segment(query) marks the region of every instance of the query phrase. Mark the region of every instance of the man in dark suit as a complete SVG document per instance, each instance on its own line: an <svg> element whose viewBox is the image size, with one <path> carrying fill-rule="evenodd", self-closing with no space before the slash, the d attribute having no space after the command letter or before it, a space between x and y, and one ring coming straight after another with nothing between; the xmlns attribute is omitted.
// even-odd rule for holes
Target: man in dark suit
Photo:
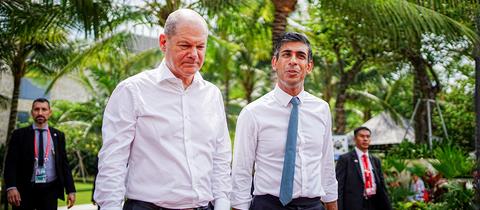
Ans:
<svg viewBox="0 0 480 210"><path fill-rule="evenodd" d="M34 120L34 124L27 127L14 130L9 145L5 165L5 170L4 177L7 189L7 199L14 209L23 210L57 210L57 199L65 199L64 192L68 193L67 200L68 208L72 207L75 201L75 189L71 171L68 165L65 146L65 138L63 133L56 129L48 126L48 119L52 113L48 99L40 98L33 101L31 113Z"/></svg>
<svg viewBox="0 0 480 210"><path fill-rule="evenodd" d="M338 204L339 210L391 210L392 208L389 200L381 167L381 163L379 159L368 154L368 150L370 143L370 139L371 131L366 127L360 127L354 130L354 138L356 145L355 149L348 153L341 155L336 165L336 175L338 182Z"/></svg>

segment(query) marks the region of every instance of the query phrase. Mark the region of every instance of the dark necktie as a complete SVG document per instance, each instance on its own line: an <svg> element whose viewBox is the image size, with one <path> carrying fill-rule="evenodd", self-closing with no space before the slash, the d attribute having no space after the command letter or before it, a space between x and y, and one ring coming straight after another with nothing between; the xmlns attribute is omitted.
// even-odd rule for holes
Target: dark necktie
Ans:
<svg viewBox="0 0 480 210"><path fill-rule="evenodd" d="M280 190L279 199L281 203L285 206L292 200L293 188L294 174L295 170L296 148L297 137L298 123L298 107L299 101L298 97L293 97L290 102L292 104L292 108L289 121L287 133L287 137L285 151L284 162Z"/></svg>
<svg viewBox="0 0 480 210"><path fill-rule="evenodd" d="M43 135L43 131L44 133L45 129L37 129L37 130L39 133L39 138L38 155L38 164L39 166L43 166L44 164L44 148Z"/></svg>

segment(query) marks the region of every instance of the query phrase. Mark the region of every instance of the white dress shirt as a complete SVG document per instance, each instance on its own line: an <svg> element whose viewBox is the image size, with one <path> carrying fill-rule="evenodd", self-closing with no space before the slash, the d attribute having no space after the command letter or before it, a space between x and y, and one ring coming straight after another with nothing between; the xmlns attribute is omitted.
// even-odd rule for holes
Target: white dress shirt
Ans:
<svg viewBox="0 0 480 210"><path fill-rule="evenodd" d="M35 141L36 141L34 145L38 147L39 144L40 136L39 138L40 133L41 132L36 129L44 129L46 130L42 133L44 155L48 154L47 153L47 145L49 145L49 149L48 156L44 164L46 172L46 183L48 183L52 182L57 178L55 164L55 152L54 145L55 145L49 129L48 124L47 124L42 128L37 127L34 123L32 127L35 133ZM35 183L35 172L38 166L38 162L34 163L34 167L31 181ZM35 157L38 158L45 158L43 157ZM46 142L49 141L49 143Z"/></svg>
<svg viewBox="0 0 480 210"><path fill-rule="evenodd" d="M202 79L201 75L197 72L192 83L187 89L183 88L182 81L174 76L163 61L157 69L142 72L121 82L112 93L104 114L102 131L103 137L103 145L99 154L99 172L97 176L94 198L103 210L121 210L124 197L153 203L164 208L188 208L206 206L212 200L216 210L226 210L230 208L229 196L231 189L230 167L231 159L231 143L228 131L221 92L216 86Z"/></svg>
<svg viewBox="0 0 480 210"><path fill-rule="evenodd" d="M289 103L292 97L277 86L274 90L245 107L240 114L237 122L234 151L234 156L232 174L233 183L232 198L232 207L239 209L248 209L252 198L250 194L253 168L255 162L254 187L253 195L261 195L270 194L278 197L280 189L288 124L292 105ZM324 101L302 90L298 96L300 100L295 170L293 190L293 198L304 197L321 197L321 201L328 202L337 200L338 194L334 163L333 145L331 129L331 116L328 104Z"/></svg>
<svg viewBox="0 0 480 210"><path fill-rule="evenodd" d="M375 192L376 190L375 173L373 169L372 163L371 163L368 151L366 152L365 153L356 147L355 146L355 150L360 164L359 164L360 166L362 178L365 184L365 169L363 163L362 155L366 153L368 165L371 172L372 182L372 186Z"/></svg>

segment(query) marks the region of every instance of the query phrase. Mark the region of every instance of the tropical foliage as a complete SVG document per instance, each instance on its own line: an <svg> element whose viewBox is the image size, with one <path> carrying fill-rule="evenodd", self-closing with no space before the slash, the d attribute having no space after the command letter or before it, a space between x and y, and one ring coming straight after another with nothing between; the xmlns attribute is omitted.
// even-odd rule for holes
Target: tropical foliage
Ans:
<svg viewBox="0 0 480 210"><path fill-rule="evenodd" d="M158 48L138 52L132 46L138 36L128 29L137 25L155 26L163 25L169 13L179 8L191 8L199 12L206 18L210 28L207 53L202 73L204 78L216 84L223 92L230 130L233 137L236 119L242 107L271 90L275 80L270 66L273 42L283 31L300 31L309 37L314 54L314 71L306 77L305 89L328 102L332 110L335 134L344 134L376 115L386 111L398 121L412 116L417 100L435 100L442 113L449 138L444 133L439 111L432 111L432 135L444 140L435 141L432 149L426 144L428 137L428 112L425 102L420 105L414 117L415 143L405 142L386 149L384 163L385 168L402 173L426 174L423 166L409 164L411 159L427 158L436 170L446 178L470 177L474 162L466 154L474 149L475 114L472 97L475 91L474 71L474 48L480 44L476 29L475 17L480 17L478 1L431 0L427 1L397 0L277 1L273 0L221 1L169 1L147 0L133 6L121 1L77 0L9 0L0 2L0 72L12 74L13 80L13 94L0 95L0 108L10 108L8 133L15 128L21 79L26 77L50 90L61 77L69 77L80 83L89 94L89 100L82 102L56 101L53 105L54 113L51 122L67 133L69 156L76 175L85 178L93 173L95 165L95 157L101 145L102 113L110 95L118 83L130 76L147 69L154 68L163 58ZM453 197L467 203L469 191L463 188L453 188L434 204L398 204L399 209L439 209L455 203ZM395 201L404 202L409 193L406 187L389 190Z"/></svg>

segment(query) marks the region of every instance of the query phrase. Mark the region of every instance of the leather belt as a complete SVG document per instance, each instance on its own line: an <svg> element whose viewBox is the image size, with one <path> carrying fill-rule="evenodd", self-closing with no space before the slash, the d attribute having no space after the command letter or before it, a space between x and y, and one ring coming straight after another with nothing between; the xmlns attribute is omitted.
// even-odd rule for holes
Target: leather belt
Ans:
<svg viewBox="0 0 480 210"><path fill-rule="evenodd" d="M135 205L139 205L145 207L145 209L154 210L209 210L209 206L205 206L199 207L190 208L174 209L161 207L154 204L150 202L148 202L137 200L131 199L127 199L126 203L127 202L129 202ZM211 209L213 209L212 207Z"/></svg>

